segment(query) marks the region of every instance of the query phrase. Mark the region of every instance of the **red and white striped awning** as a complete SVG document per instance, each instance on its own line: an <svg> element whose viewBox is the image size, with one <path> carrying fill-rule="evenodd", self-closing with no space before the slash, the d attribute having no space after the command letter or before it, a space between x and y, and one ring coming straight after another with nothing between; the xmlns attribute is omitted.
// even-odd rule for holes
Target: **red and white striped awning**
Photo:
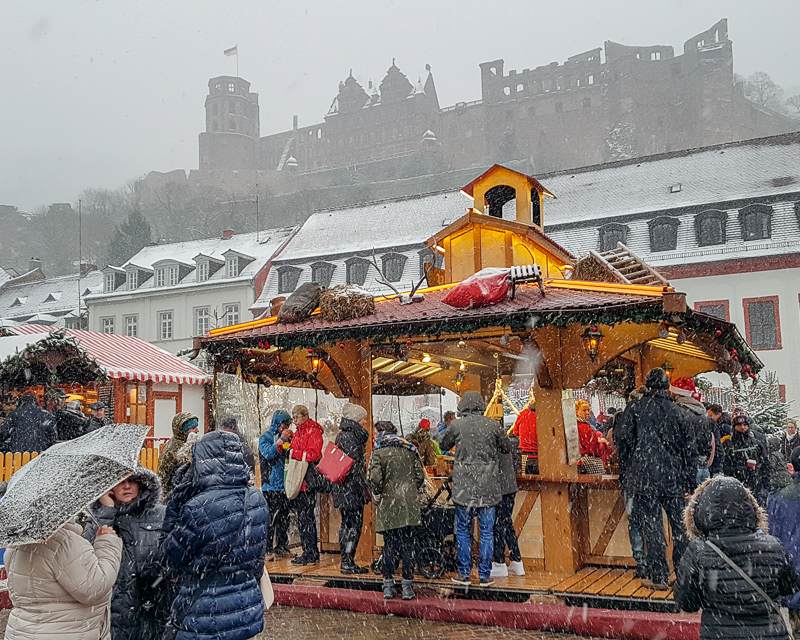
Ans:
<svg viewBox="0 0 800 640"><path fill-rule="evenodd" d="M67 329L65 334L76 339L79 345L100 364L110 378L180 384L205 384L211 381L211 377L197 367L160 348L138 338L80 330ZM21 324L8 330L18 335L48 333L51 327Z"/></svg>

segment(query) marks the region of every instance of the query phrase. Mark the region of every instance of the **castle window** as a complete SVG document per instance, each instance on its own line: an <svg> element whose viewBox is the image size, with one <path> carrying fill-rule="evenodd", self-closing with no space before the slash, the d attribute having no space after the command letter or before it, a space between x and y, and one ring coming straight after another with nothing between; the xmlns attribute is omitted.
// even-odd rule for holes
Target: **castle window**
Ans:
<svg viewBox="0 0 800 640"><path fill-rule="evenodd" d="M582 106L584 110L590 110L591 108L591 98L589 97L584 97L582 101Z"/></svg>
<svg viewBox="0 0 800 640"><path fill-rule="evenodd" d="M236 129L236 124L234 120L233 119L229 119L229 121L228 126L229 130L235 131Z"/></svg>
<svg viewBox="0 0 800 640"><path fill-rule="evenodd" d="M365 284L370 264L366 259L360 258L351 258L346 261L346 280L348 284L353 284L361 286Z"/></svg>
<svg viewBox="0 0 800 640"><path fill-rule="evenodd" d="M510 96L511 90L509 89L511 88L507 86L503 88L503 92L505 96Z"/></svg>
<svg viewBox="0 0 800 640"><path fill-rule="evenodd" d="M291 266L285 266L278 269L278 293L288 293L293 292L296 288L302 269Z"/></svg>
<svg viewBox="0 0 800 640"><path fill-rule="evenodd" d="M671 217L659 217L649 222L650 244L651 252L671 251L676 249L677 245L677 234L680 223L679 219Z"/></svg>
<svg viewBox="0 0 800 640"><path fill-rule="evenodd" d="M626 244L629 231L628 225L616 223L611 223L603 226L599 230L599 250L602 252L610 251L617 248L618 243Z"/></svg>
<svg viewBox="0 0 800 640"><path fill-rule="evenodd" d="M561 102L556 102L555 105L555 112L558 113L562 113L563 111L563 103Z"/></svg>
<svg viewBox="0 0 800 640"><path fill-rule="evenodd" d="M656 52L651 52L650 56L650 60L652 61L656 61L661 60L661 52L655 51Z"/></svg>
<svg viewBox="0 0 800 640"><path fill-rule="evenodd" d="M768 239L771 237L771 229L772 207L764 204L754 204L742 208L739 212L739 220L741 228L741 239L746 241Z"/></svg>
<svg viewBox="0 0 800 640"><path fill-rule="evenodd" d="M726 232L727 212L716 210L708 210L700 213L695 217L695 229L697 242L699 246L708 246L721 244L725 244L726 240Z"/></svg>
<svg viewBox="0 0 800 640"><path fill-rule="evenodd" d="M402 277L406 261L407 261L407 256L397 253L389 253L382 256L382 272L384 277L391 282L398 282Z"/></svg>
<svg viewBox="0 0 800 640"><path fill-rule="evenodd" d="M311 277L312 281L317 283L326 288L330 287L333 274L335 269L335 265L327 262L318 262L311 265L312 273Z"/></svg>
<svg viewBox="0 0 800 640"><path fill-rule="evenodd" d="M518 85L517 83L516 90L518 92L524 92L525 88L524 84L520 83Z"/></svg>
<svg viewBox="0 0 800 640"><path fill-rule="evenodd" d="M589 85L593 85L595 80L594 74L589 74L588 77L587 81Z"/></svg>
<svg viewBox="0 0 800 640"><path fill-rule="evenodd" d="M230 93L234 93L235 91L235 84L231 82L232 83L228 83L227 87L227 91Z"/></svg>

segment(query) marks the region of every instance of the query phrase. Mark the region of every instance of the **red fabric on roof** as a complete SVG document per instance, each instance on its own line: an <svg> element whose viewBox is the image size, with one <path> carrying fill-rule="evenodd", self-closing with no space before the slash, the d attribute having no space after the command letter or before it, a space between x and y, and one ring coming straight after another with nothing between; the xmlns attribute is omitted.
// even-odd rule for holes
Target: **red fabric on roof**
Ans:
<svg viewBox="0 0 800 640"><path fill-rule="evenodd" d="M138 338L80 330L66 329L66 335L75 338L79 345L101 365L109 377L140 381L185 384L205 384L212 379L202 370L170 353ZM31 334L48 333L53 328L43 325L20 325L9 330L17 334Z"/></svg>
<svg viewBox="0 0 800 640"><path fill-rule="evenodd" d="M451 287L426 292L423 302L401 305L396 298L376 302L375 313L365 317L337 322L327 321L317 315L304 322L291 324L277 323L203 338L204 343L229 340L233 338L242 338L315 332L350 327L374 327L391 324L465 319L471 316L503 315L524 312L539 312L595 309L603 310L613 306L660 302L658 298L634 294L553 287L546 286L546 295L542 296L537 287L525 285L517 287L515 300L509 299L491 306L475 309L455 309L441 301L451 289Z"/></svg>

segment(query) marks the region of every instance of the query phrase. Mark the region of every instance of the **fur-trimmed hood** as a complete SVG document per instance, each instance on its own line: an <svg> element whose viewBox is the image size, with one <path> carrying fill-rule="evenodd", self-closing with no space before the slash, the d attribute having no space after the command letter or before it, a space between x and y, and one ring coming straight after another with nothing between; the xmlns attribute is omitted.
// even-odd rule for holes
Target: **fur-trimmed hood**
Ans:
<svg viewBox="0 0 800 640"><path fill-rule="evenodd" d="M752 533L759 529L766 533L768 532L767 516L750 491L740 482L734 478L725 476L715 476L702 483L694 492L684 512L684 525L690 539L704 539L710 537L722 537Z"/></svg>

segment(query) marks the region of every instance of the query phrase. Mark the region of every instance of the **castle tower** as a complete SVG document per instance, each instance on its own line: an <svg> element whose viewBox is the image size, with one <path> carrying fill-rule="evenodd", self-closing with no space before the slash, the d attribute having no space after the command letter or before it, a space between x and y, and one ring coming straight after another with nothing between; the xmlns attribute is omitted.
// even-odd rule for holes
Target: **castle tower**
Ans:
<svg viewBox="0 0 800 640"><path fill-rule="evenodd" d="M199 169L204 172L221 172L254 168L256 143L260 134L258 94L250 92L250 83L242 78L230 76L217 76L208 81L209 92L205 100L206 122L205 132L200 134L200 152Z"/></svg>

